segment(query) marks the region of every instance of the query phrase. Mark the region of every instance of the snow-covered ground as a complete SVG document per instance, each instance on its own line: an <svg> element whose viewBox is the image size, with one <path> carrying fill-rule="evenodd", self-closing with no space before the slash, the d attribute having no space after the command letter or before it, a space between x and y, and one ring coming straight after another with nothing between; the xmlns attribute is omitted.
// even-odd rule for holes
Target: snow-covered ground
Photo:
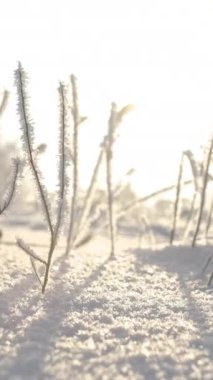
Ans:
<svg viewBox="0 0 213 380"><path fill-rule="evenodd" d="M45 295L41 295L39 287L30 265L28 257L14 245L1 244L0 249L0 379L5 380L63 380L78 379L85 380L138 379L155 380L162 379L213 380L213 287L207 287L207 279L213 266L209 267L206 275L202 275L202 267L213 250L211 246L193 249L186 247L165 247L161 244L154 249L138 249L138 239L132 239L125 236L117 238L117 260L109 260L109 239L100 236L90 243L70 255L68 260L60 258L61 249L52 267L51 277ZM15 234L27 238L29 242L42 243L38 249L40 254L45 254L46 235L40 231L27 232L26 227L22 226ZM14 229L11 233L11 240L14 235Z"/></svg>

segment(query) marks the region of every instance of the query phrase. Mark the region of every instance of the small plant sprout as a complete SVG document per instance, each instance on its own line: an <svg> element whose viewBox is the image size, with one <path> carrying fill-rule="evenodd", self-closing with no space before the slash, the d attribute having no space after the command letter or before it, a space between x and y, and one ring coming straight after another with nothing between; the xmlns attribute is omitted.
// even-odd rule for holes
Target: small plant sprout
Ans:
<svg viewBox="0 0 213 380"><path fill-rule="evenodd" d="M105 147L106 161L106 179L108 199L109 224L111 246L111 252L110 257L115 259L115 223L114 219L113 198L113 193L112 184L113 186L112 177L112 167L113 149L113 145L115 141L116 132L125 114L126 114L134 108L133 105L128 105L123 108L119 111L117 109L117 105L114 103L112 103L110 116L108 124L108 131L106 139Z"/></svg>
<svg viewBox="0 0 213 380"><path fill-rule="evenodd" d="M54 251L57 244L58 237L62 219L65 188L65 151L66 129L65 116L66 118L65 101L65 92L64 85L60 83L58 91L59 95L60 121L59 130L60 130L59 137L59 180L58 203L55 221L53 221L52 212L48 198L48 194L42 179L40 171L37 164L37 155L34 154L34 129L29 112L27 86L27 75L19 62L17 70L15 72L15 82L17 90L18 104L18 113L20 120L23 143L23 148L26 153L27 161L33 175L45 218L50 234L50 242L48 252L47 259L40 258L38 254L21 239L17 239L17 244L26 254L30 256L32 267L44 293L47 285L51 265ZM37 268L37 263L43 264L45 268L44 276L41 280Z"/></svg>

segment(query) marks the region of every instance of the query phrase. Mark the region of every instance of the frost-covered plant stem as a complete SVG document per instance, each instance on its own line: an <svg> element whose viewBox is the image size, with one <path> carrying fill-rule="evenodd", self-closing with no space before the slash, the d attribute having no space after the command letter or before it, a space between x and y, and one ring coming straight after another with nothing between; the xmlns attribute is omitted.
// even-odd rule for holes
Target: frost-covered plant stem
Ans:
<svg viewBox="0 0 213 380"><path fill-rule="evenodd" d="M149 236L149 241L152 248L155 243L155 238L152 232L152 230L149 222L147 218L143 215L140 217L136 219L138 219L139 229L139 237L138 244L139 248L141 248L142 238L145 233ZM142 227L145 227L145 231L143 231Z"/></svg>
<svg viewBox="0 0 213 380"><path fill-rule="evenodd" d="M105 137L103 142L101 145L101 149L98 156L92 175L89 187L88 188L84 201L78 227L74 236L73 241L74 247L76 242L76 241L81 233L84 231L86 223L87 223L88 214L90 213L90 207L95 186L98 174L103 160L105 149L104 150L106 137Z"/></svg>
<svg viewBox="0 0 213 380"><path fill-rule="evenodd" d="M60 133L59 140L59 160L60 158L59 167L59 176L58 180L59 180L58 202L58 206L56 224L54 232L55 242L56 245L57 241L62 220L63 213L63 209L65 197L65 188L66 182L65 184L66 158L65 148L66 134L66 124L65 117L66 119L65 100L65 90L64 86L61 82L58 89L60 109L60 114L59 129L60 127L59 135Z"/></svg>
<svg viewBox="0 0 213 380"><path fill-rule="evenodd" d="M111 255L110 253L111 258L115 258L115 227L114 212L112 180L112 169L113 149L113 145L115 141L115 136L118 128L123 118L123 116L133 109L133 105L128 105L124 107L119 111L117 109L117 105L114 103L112 103L110 117L108 123L108 131L106 139L105 149L106 157L106 179L107 189L108 203L109 221L109 225L111 245Z"/></svg>
<svg viewBox="0 0 213 380"><path fill-rule="evenodd" d="M9 96L9 92L6 90L5 89L3 95L2 100L0 106L0 117L2 116L7 106Z"/></svg>
<svg viewBox="0 0 213 380"><path fill-rule="evenodd" d="M176 197L174 205L173 222L173 224L170 236L170 244L172 245L174 240L176 229L178 212L180 197L181 187L183 168L184 154L182 154L179 167L178 179L176 189Z"/></svg>
<svg viewBox="0 0 213 380"><path fill-rule="evenodd" d="M18 110L23 133L23 137L27 151L28 155L28 161L35 179L43 207L47 221L51 236L53 236L53 228L51 220L50 213L43 187L39 178L38 170L34 161L33 154L33 148L31 143L30 128L32 131L32 126L30 123L30 119L27 114L27 107L26 100L27 102L26 84L26 80L25 73L20 63L16 72L16 80L18 96Z"/></svg>
<svg viewBox="0 0 213 380"><path fill-rule="evenodd" d="M189 234L191 225L192 217L196 216L195 207L198 195L198 193L196 189L193 194L193 196L189 213L184 230L183 239L184 242L187 238Z"/></svg>
<svg viewBox="0 0 213 380"><path fill-rule="evenodd" d="M20 163L21 162L17 159L13 159L13 172L11 178L8 189L6 190L6 194L4 198L4 201L2 206L0 206L0 215L8 208L13 198L16 188L17 181ZM9 96L9 92L6 90L5 89L3 96L0 106L0 116L1 118L7 106Z"/></svg>
<svg viewBox="0 0 213 380"><path fill-rule="evenodd" d="M115 126L116 120L115 121L116 115L116 109L114 104L112 104L111 114L110 116L108 128L108 132L105 150L106 152L106 176L107 190L108 200L109 222L110 237L111 243L111 255L110 253L111 258L115 258L115 228L113 204L112 183L112 158L113 154L112 150L113 144L113 135L116 125Z"/></svg>
<svg viewBox="0 0 213 380"><path fill-rule="evenodd" d="M185 227L183 237L183 241L185 241L189 233L192 219L193 218L195 219L197 214L197 210L195 210L195 209L197 198L200 193L200 188L201 188L200 184L201 180L203 177L203 162L202 164L199 162L195 160L194 155L190 150L188 150L184 152L186 158L188 159L193 177L194 187L194 191L190 209L189 213Z"/></svg>
<svg viewBox="0 0 213 380"><path fill-rule="evenodd" d="M152 193L144 197L140 198L137 199L128 203L119 210L118 209L117 216L118 217L120 217L126 213L126 212L131 210L143 203L153 198L170 191L176 188L177 185L173 185L166 187ZM189 185L193 182L190 180L186 181L184 181L183 183L184 187L186 185Z"/></svg>
<svg viewBox="0 0 213 380"><path fill-rule="evenodd" d="M213 199L212 199L209 212L206 225L205 234L205 238L207 241L208 237L208 233L211 225L212 220L213 206Z"/></svg>
<svg viewBox="0 0 213 380"><path fill-rule="evenodd" d="M44 293L48 280L51 263L55 247L56 247L59 234L59 230L61 225L63 210L64 199L65 193L65 158L66 160L65 153L65 134L66 130L65 123L65 107L64 90L64 86L60 83L59 89L58 89L60 101L60 118L61 116L60 125L60 139L59 154L60 159L59 168L59 200L57 213L56 224L54 230L53 237L51 234L51 239L47 262L42 289L42 293Z"/></svg>
<svg viewBox="0 0 213 380"><path fill-rule="evenodd" d="M204 170L203 186L201 194L201 199L200 203L199 212L197 223L192 242L192 247L195 247L196 243L196 240L200 230L200 227L202 219L205 202L206 196L206 192L208 181L209 168L211 161L213 146L213 139L212 137L210 144L209 150L207 156L205 171Z"/></svg>
<svg viewBox="0 0 213 380"><path fill-rule="evenodd" d="M213 272L212 272L209 279L208 284L208 286L210 286L213 280Z"/></svg>
<svg viewBox="0 0 213 380"><path fill-rule="evenodd" d="M71 75L72 98L73 104L71 111L72 111L73 123L73 182L72 195L71 204L70 221L68 231L66 251L66 256L69 253L72 247L74 230L74 225L76 210L76 206L78 194L78 138L78 130L80 122L78 103L77 87L76 83L76 79L74 75Z"/></svg>
<svg viewBox="0 0 213 380"><path fill-rule="evenodd" d="M20 163L18 159L14 159L14 167L12 176L10 185L4 201L3 206L0 206L0 215L8 208L13 198L16 188L17 180L18 176L19 168Z"/></svg>
<svg viewBox="0 0 213 380"><path fill-rule="evenodd" d="M65 155L64 151L65 139L65 116L64 93L63 87L61 84L59 89L60 101L60 110L61 118L60 122L61 136L59 150L60 148L59 183L59 204L57 212L55 228L51 218L50 206L47 199L46 190L40 179L40 174L35 161L33 153L34 151L32 143L33 133L33 128L28 111L27 100L26 75L20 63L15 73L18 98L18 110L23 134L24 148L27 152L28 162L35 180L45 216L50 233L50 248L49 246L47 261L42 259L24 242L20 239L17 239L17 243L21 249L22 249L30 256L33 269L42 287L42 293L44 293L47 285L53 253L57 243L59 229L61 221L65 183ZM35 261L42 263L45 267L45 272L43 281L41 280L37 271Z"/></svg>

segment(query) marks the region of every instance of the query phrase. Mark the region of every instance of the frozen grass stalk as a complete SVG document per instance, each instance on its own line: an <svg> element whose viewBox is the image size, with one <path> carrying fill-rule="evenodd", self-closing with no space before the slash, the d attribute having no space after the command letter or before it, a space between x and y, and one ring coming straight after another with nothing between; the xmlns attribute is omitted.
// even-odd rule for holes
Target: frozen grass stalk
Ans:
<svg viewBox="0 0 213 380"><path fill-rule="evenodd" d="M91 178L90 184L87 191L86 195L84 199L83 205L78 226L75 232L74 240L73 244L75 249L87 242L93 237L93 233L89 231L89 234L84 235L85 230L88 229L89 224L91 220L91 208L93 203L95 186L97 179L104 157L105 150L107 138L106 135L100 145L100 150ZM113 192L113 197L118 196L120 191L122 190L122 181L116 187ZM132 169L126 173L126 176L130 176L135 171ZM81 238L82 234L84 236Z"/></svg>
<svg viewBox="0 0 213 380"><path fill-rule="evenodd" d="M86 195L84 199L84 201L82 209L80 216L80 218L77 229L76 228L75 234L73 238L73 243L76 248L78 244L78 242L76 246L76 241L81 233L85 230L86 225L88 221L88 216L90 212L91 202L92 204L92 198L98 174L100 169L104 154L104 150L102 147L99 153L98 158L93 171L89 187L88 187Z"/></svg>
<svg viewBox="0 0 213 380"><path fill-rule="evenodd" d="M170 244L172 245L174 240L176 229L178 214L179 205L181 189L181 185L183 169L184 156L184 152L181 157L179 169L177 185L176 190L176 197L174 205L173 224L170 237Z"/></svg>
<svg viewBox="0 0 213 380"><path fill-rule="evenodd" d="M188 150L183 153L185 153L185 157L188 159L193 177L194 185L194 191L190 209L189 213L184 230L183 238L184 242L187 238L189 234L191 225L193 218L195 218L198 212L199 211L195 209L196 205L197 199L200 194L200 190L202 186L201 181L202 183L203 173L203 164L195 160L193 153L189 150Z"/></svg>
<svg viewBox="0 0 213 380"><path fill-rule="evenodd" d="M60 127L59 150L59 156L60 160L59 165L59 186L58 207L56 219L56 223L53 231L53 235L51 235L51 240L46 269L44 277L44 281L42 287L42 293L44 293L48 280L49 272L54 251L55 247L56 247L63 214L63 210L65 191L65 143L66 135L65 137L66 132L65 115L65 98L64 94L65 94L64 86L60 83L59 89L58 90L59 94L60 114Z"/></svg>
<svg viewBox="0 0 213 380"><path fill-rule="evenodd" d="M66 250L66 255L68 255L73 245L74 230L75 226L76 208L78 197L79 168L78 170L79 162L79 155L78 151L79 147L79 133L78 128L79 130L79 125L85 121L87 117L80 117L79 110L78 102L77 83L75 75L71 75L70 79L71 83L72 93L72 105L71 110L73 121L73 148L72 152L73 170L73 176L72 181L73 179L72 197L71 202L70 221L68 229L67 241Z"/></svg>
<svg viewBox="0 0 213 380"><path fill-rule="evenodd" d="M213 199L212 199L209 212L206 225L205 232L205 237L206 241L208 240L208 236L209 230L211 226L212 221L213 205Z"/></svg>
<svg viewBox="0 0 213 380"><path fill-rule="evenodd" d="M28 108L27 93L27 77L20 63L15 73L15 81L17 89L18 103L18 111L22 131L23 147L27 154L27 159L37 186L38 192L47 224L50 232L50 244L48 252L47 260L41 259L22 239L17 239L18 246L26 252L30 257L33 269L42 287L42 293L44 293L47 285L53 255L57 242L60 224L61 223L63 203L65 183L65 156L64 152L65 138L65 114L64 91L64 87L60 83L59 92L60 118L60 130L59 153L60 160L59 169L59 199L55 225L52 220L50 205L48 201L48 197L47 192L41 178L41 174L36 162L36 156L33 155L34 149L33 147L34 131L33 125L31 121ZM45 266L45 272L43 280L39 276L36 265L37 261Z"/></svg>
<svg viewBox="0 0 213 380"><path fill-rule="evenodd" d="M3 201L3 203L0 207L0 215L8 208L13 198L16 188L18 175L20 163L18 159L13 159L12 169L12 174L10 179L8 188L6 189ZM9 93L6 89L3 94L2 100L0 106L0 118L1 118L6 108L8 103Z"/></svg>
<svg viewBox="0 0 213 380"><path fill-rule="evenodd" d="M75 211L73 209L77 200L75 194L76 193L74 188L75 184L73 184L73 195L74 203L72 202L71 218L71 222L70 229L68 237L69 242L69 246L67 249L67 254L72 247L76 248L88 241L92 238L92 232L84 236L83 232L87 226L89 221L91 208L95 185L105 153L107 158L106 160L107 164L107 178L108 199L110 198L111 201L108 201L108 204L111 204L110 209L110 217L111 223L113 216L112 207L112 191L110 181L111 181L110 166L110 155L109 150L111 150L114 142L116 138L115 132L123 117L125 113L129 112L133 107L131 106L125 106L122 110L118 112L115 109L115 119L113 125L111 119L111 130L109 121L108 128L108 134L104 137L98 157L93 171L90 183L84 201L79 221L77 228L74 228L74 219ZM73 93L73 109L78 109L78 105L76 91L76 87L75 82L72 83ZM86 118L79 118L81 122L77 122L73 115L74 123L74 130L76 124L76 128ZM73 154L74 160L74 166L76 161L75 158L75 154ZM76 140L76 135L74 131L74 142ZM75 171L73 174L73 178L75 178ZM78 140L76 146L78 149ZM111 228L111 237L113 233ZM79 114L78 110L76 114ZM70 231L72 232L70 237ZM76 170L74 167L74 171ZM112 111L111 114L112 117Z"/></svg>
<svg viewBox="0 0 213 380"><path fill-rule="evenodd" d="M210 286L213 280L213 272L212 272L208 282L208 286Z"/></svg>
<svg viewBox="0 0 213 380"><path fill-rule="evenodd" d="M147 234L149 238L150 246L151 247L153 247L155 244L155 238L152 232L152 230L149 222L147 217L144 215L142 215L142 216L138 218L139 230L139 236L138 245L140 249L141 247L141 246L143 235Z"/></svg>
<svg viewBox="0 0 213 380"><path fill-rule="evenodd" d="M76 248L78 245L78 241L76 244L78 237L83 233L81 232L85 230L88 220L88 215L89 215L92 202L92 199L98 174L103 160L104 154L105 141L105 137L100 151L94 168L89 186L85 197L79 222L78 227L73 238L73 243Z"/></svg>
<svg viewBox="0 0 213 380"><path fill-rule="evenodd" d="M132 105L128 105L119 111L117 109L117 105L114 103L112 103L110 116L108 124L108 131L105 145L106 161L106 177L107 189L108 201L109 223L110 236L111 246L111 255L110 253L111 258L115 258L115 227L113 197L113 193L112 170L113 146L115 140L115 136L118 127L122 120L124 115L134 108Z"/></svg>
<svg viewBox="0 0 213 380"><path fill-rule="evenodd" d="M12 200L15 193L17 182L19 169L20 163L18 159L14 159L13 162L13 171L9 184L8 189L6 189L4 200L2 206L0 206L0 215L8 208Z"/></svg>
<svg viewBox="0 0 213 380"><path fill-rule="evenodd" d="M186 241L190 231L192 219L193 215L194 217L195 212L195 208L198 195L198 194L197 190L194 190L193 196L190 209L187 220L185 225L183 237L183 241Z"/></svg>
<svg viewBox="0 0 213 380"><path fill-rule="evenodd" d="M75 248L79 247L79 244L86 239L87 243L89 240L88 235L85 236L79 241L79 235L81 236L88 227L89 223L91 219L91 210L95 186L100 169L104 158L104 153L105 153L107 137L105 135L102 142L100 145L100 149L97 160L95 164L94 169L92 173L90 184L87 191L86 196L85 196L79 222L78 227L75 232L74 240L74 244L73 242ZM118 196L119 193L122 189L122 180L116 187L113 191L113 197ZM130 169L126 174L126 176L130 176L134 171L134 169ZM92 239L92 233L90 233L89 235Z"/></svg>
<svg viewBox="0 0 213 380"><path fill-rule="evenodd" d="M6 90L4 90L3 96L1 101L0 108L0 116L1 118L7 106L9 97L9 92Z"/></svg>
<svg viewBox="0 0 213 380"><path fill-rule="evenodd" d="M113 208L113 204L112 183L112 159L113 151L112 153L114 131L116 127L116 105L113 103L112 105L108 128L108 132L106 146L106 175L107 189L108 199L109 221L110 236L111 244L111 255L110 253L111 258L115 258L115 226Z"/></svg>
<svg viewBox="0 0 213 380"><path fill-rule="evenodd" d="M198 183L200 173L200 169L199 165L195 160L192 152L188 150L183 152L181 157L179 169L178 178L176 189L176 198L174 206L173 222L173 226L171 231L170 240L170 244L172 245L174 240L176 229L178 216L178 212L180 200L180 196L182 185L183 185L182 180L183 174L184 160L187 159L190 165L191 171L193 176L194 188L195 188L188 219L186 225L184 233L184 239L183 237L184 241L187 235L194 210L197 196L199 189L199 181Z"/></svg>
<svg viewBox="0 0 213 380"><path fill-rule="evenodd" d="M211 161L213 146L213 138L212 138L210 143L209 150L207 156L205 171L204 170L203 185L201 195L201 199L200 203L199 212L197 223L192 242L192 247L195 247L198 234L199 234L203 213L205 202L206 196L206 192L208 181L209 172L209 168Z"/></svg>
<svg viewBox="0 0 213 380"><path fill-rule="evenodd" d="M116 215L119 217L123 216L126 212L132 210L139 205L151 199L159 196L160 195L170 191L176 188L178 186L177 185L173 185L166 187L152 193L146 196L127 203L128 204L119 209ZM190 180L186 180L188 181L184 181L183 184L184 186L189 185L193 182Z"/></svg>

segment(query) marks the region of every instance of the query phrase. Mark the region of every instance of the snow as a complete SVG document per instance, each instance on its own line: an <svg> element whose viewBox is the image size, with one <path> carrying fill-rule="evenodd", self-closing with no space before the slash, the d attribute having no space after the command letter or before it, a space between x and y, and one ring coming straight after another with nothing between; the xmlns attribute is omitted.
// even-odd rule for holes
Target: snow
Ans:
<svg viewBox="0 0 213 380"><path fill-rule="evenodd" d="M212 251L212 246L204 246L193 249L186 247L170 247L157 243L155 249L138 248L138 239L120 235L117 242L117 260L109 260L109 241L105 236L99 236L89 244L73 252L68 259L62 257L63 250L59 248L52 267L51 276L45 295L41 294L37 281L33 273L27 255L12 244L0 244L0 379L15 380L56 380L131 379L158 380L162 379L213 380L213 318L212 314L213 296L213 288L207 286L209 275L213 269L213 262L204 275L201 270ZM39 253L45 254L47 242L45 232L34 230L28 232L22 226L15 234L29 242L40 242Z"/></svg>

